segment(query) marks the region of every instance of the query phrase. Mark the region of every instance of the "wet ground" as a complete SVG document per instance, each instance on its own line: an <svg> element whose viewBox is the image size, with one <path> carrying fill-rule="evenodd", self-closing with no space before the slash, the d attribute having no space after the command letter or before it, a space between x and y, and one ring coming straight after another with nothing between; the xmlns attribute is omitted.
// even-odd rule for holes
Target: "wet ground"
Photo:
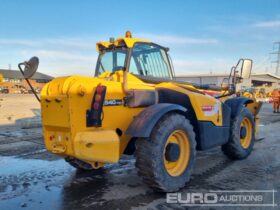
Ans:
<svg viewBox="0 0 280 210"><path fill-rule="evenodd" d="M25 129L12 125L0 126L0 210L28 209L32 210L79 209L173 209L184 209L179 204L166 204L166 195L162 193L155 193L142 183L135 170L133 157L125 156L117 165L107 165L104 169L93 172L80 172L70 166L63 160L47 152L44 148L42 136L40 128ZM201 192L211 190L280 190L280 130L280 114L272 114L271 104L265 104L261 112L261 131L260 135L262 139L256 142L253 153L245 160L239 161L232 161L223 155L219 148L198 153L194 171L191 180L181 192ZM232 207L227 208L223 207L205 207L201 209L236 209ZM277 191L275 198L279 204L280 195ZM263 209L278 209L279 205L275 207L264 207ZM198 207L192 207L188 209L198 209ZM253 207L250 209L262 209Z"/></svg>

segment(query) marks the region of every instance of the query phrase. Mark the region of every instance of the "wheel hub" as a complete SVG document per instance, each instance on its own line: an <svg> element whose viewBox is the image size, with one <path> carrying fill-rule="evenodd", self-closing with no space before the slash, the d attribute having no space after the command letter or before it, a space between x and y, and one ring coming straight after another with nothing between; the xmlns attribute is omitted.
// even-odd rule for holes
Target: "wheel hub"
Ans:
<svg viewBox="0 0 280 210"><path fill-rule="evenodd" d="M240 130L240 138L242 138L242 139L246 137L247 135L247 131L246 127L242 126Z"/></svg>
<svg viewBox="0 0 280 210"><path fill-rule="evenodd" d="M251 121L246 117L242 120L240 130L240 143L243 148L246 149L250 146L251 141L253 133L253 127Z"/></svg>
<svg viewBox="0 0 280 210"><path fill-rule="evenodd" d="M175 131L171 133L166 142L163 155L165 168L169 174L169 175L174 176L180 176L186 169L187 168L190 157L191 152L190 145L188 137L184 131L180 130L175 130Z"/></svg>
<svg viewBox="0 0 280 210"><path fill-rule="evenodd" d="M180 148L178 144L173 143L169 143L166 147L165 157L167 161L171 161L174 162L178 160L180 155Z"/></svg>

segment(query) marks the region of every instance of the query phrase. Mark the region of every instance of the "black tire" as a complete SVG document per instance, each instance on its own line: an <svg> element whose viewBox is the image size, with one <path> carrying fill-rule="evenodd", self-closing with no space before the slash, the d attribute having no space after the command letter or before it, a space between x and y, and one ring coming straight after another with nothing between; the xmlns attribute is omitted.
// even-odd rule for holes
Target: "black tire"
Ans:
<svg viewBox="0 0 280 210"><path fill-rule="evenodd" d="M156 191L163 192L172 192L177 191L184 186L190 179L190 178L194 163L196 154L196 147L195 134L192 126L189 121L183 116L179 114L175 113L168 113L159 121L153 129L151 135L148 139L141 138L136 140L136 149L135 153L136 161L136 168L138 169L138 173L142 178L144 183ZM186 135L188 142L190 153L188 157L188 162L180 175L176 176L171 176L166 169L164 161L166 157L164 153L166 146L167 140L172 133L177 130L178 130Z"/></svg>
<svg viewBox="0 0 280 210"><path fill-rule="evenodd" d="M81 160L71 157L67 157L66 159L65 157L65 161L71 165L72 166L79 170L86 171L88 171L97 170L95 169L91 166L92 165Z"/></svg>
<svg viewBox="0 0 280 210"><path fill-rule="evenodd" d="M245 107L241 110L241 111L231 122L230 134L229 141L224 145L222 145L222 150L226 156L227 155L230 159L234 159L239 160L244 159L249 156L253 149L253 148L255 141L255 124L253 115L249 109ZM252 128L252 134L249 146L245 149L241 144L241 124L245 117L246 118L247 118L251 124Z"/></svg>

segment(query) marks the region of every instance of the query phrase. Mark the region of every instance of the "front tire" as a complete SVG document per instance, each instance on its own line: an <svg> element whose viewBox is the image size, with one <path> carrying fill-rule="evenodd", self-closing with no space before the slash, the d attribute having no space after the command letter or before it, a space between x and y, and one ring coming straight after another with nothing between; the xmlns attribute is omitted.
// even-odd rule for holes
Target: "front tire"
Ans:
<svg viewBox="0 0 280 210"><path fill-rule="evenodd" d="M244 159L249 156L253 149L254 144L255 140L255 125L254 118L251 112L248 108L244 107L238 115L233 119L232 119L230 132L230 136L229 140L226 144L222 146L222 151L223 151L225 155L232 159Z"/></svg>
<svg viewBox="0 0 280 210"><path fill-rule="evenodd" d="M148 139L138 139L136 142L136 150L135 154L136 158L136 166L138 169L138 174L143 178L143 182L155 190L163 192L172 192L177 191L184 186L190 179L190 178L194 163L196 154L196 147L195 134L192 126L188 120L182 115L175 113L169 113L160 120L153 129L151 135Z"/></svg>

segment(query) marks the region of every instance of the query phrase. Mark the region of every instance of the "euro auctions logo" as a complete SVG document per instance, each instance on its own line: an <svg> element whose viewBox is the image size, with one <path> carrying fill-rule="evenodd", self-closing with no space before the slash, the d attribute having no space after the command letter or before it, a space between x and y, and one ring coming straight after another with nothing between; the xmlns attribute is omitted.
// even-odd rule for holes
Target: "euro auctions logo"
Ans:
<svg viewBox="0 0 280 210"><path fill-rule="evenodd" d="M166 193L166 202L172 204L179 204L183 206L235 206L268 207L273 207L277 206L275 199L275 194L278 191L272 190L250 190L244 191L246 190L234 191L215 191L211 190L208 192L198 192L176 193Z"/></svg>
<svg viewBox="0 0 280 210"><path fill-rule="evenodd" d="M218 195L215 193L183 193L185 194L179 193L167 193L167 203L171 203L190 204L214 204L218 202Z"/></svg>

